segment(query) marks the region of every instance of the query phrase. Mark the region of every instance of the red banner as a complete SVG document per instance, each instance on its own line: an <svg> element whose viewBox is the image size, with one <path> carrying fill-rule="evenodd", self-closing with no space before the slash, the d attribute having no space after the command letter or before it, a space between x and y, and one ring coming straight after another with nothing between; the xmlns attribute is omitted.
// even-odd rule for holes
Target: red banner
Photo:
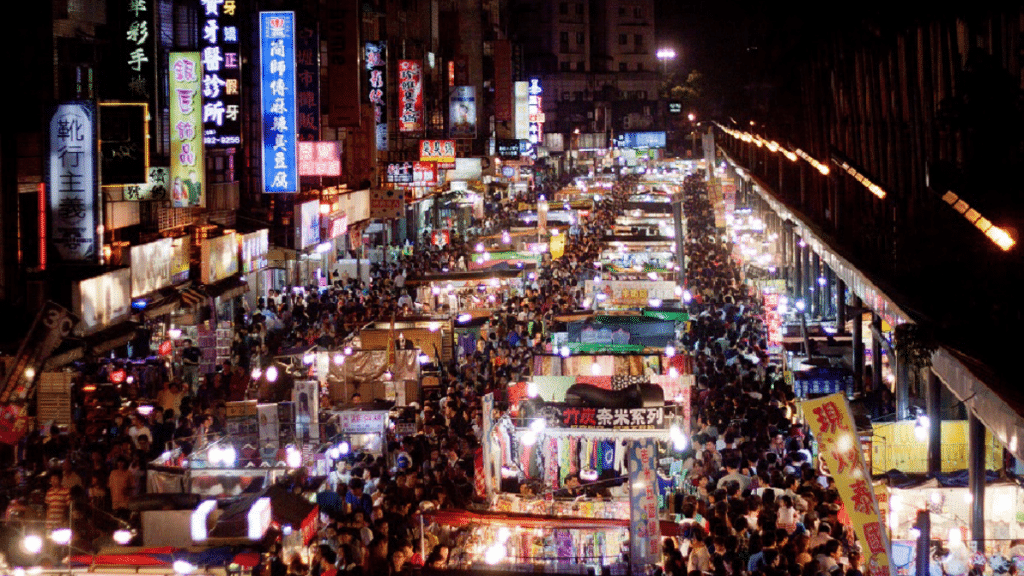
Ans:
<svg viewBox="0 0 1024 576"><path fill-rule="evenodd" d="M411 132L423 130L422 62L415 60L399 60L398 75L399 101L400 105L399 116L399 128L401 132Z"/></svg>

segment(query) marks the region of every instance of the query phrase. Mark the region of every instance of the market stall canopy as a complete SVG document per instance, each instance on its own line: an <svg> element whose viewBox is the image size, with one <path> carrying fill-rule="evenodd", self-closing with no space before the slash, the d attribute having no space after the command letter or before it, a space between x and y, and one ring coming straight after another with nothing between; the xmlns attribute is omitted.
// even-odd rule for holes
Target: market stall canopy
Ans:
<svg viewBox="0 0 1024 576"><path fill-rule="evenodd" d="M461 527L477 524L514 525L525 528L535 528L590 529L629 528L629 519L585 518L514 513L504 513L488 511L442 510L423 512L424 520L428 523L435 522L443 526ZM678 525L672 521L661 520L661 532L663 536L674 536L678 534Z"/></svg>
<svg viewBox="0 0 1024 576"><path fill-rule="evenodd" d="M433 282L443 283L461 281L474 281L489 280L495 278L518 278L521 274L523 269L517 268L505 269L497 268L493 268L488 270L426 274L409 276L406 280L406 286L412 286L426 284Z"/></svg>
<svg viewBox="0 0 1024 576"><path fill-rule="evenodd" d="M198 567L224 566L234 563L251 568L258 563L259 553L247 550L239 552L233 547L223 546L193 552L173 547L119 548L102 550L97 555L76 555L71 557L72 567L93 566L154 567L163 567L170 568L175 560L183 560Z"/></svg>
<svg viewBox="0 0 1024 576"><path fill-rule="evenodd" d="M223 510L215 526L210 532L210 538L247 538L248 522L249 511L257 500L264 497L270 498L272 520L282 526L290 525L296 528L302 527L317 507L301 496L293 493L283 486L275 485L267 488L262 493L243 497Z"/></svg>

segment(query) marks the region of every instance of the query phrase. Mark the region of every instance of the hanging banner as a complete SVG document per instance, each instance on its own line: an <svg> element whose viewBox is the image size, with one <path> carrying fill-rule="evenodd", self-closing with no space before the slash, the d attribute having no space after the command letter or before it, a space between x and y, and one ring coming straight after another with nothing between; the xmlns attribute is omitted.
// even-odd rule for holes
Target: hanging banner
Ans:
<svg viewBox="0 0 1024 576"><path fill-rule="evenodd" d="M437 163L437 169L454 169L456 162L456 148L454 140L420 140L420 161Z"/></svg>
<svg viewBox="0 0 1024 576"><path fill-rule="evenodd" d="M528 113L528 139L534 146L543 144L543 124L545 121L545 116L543 112L542 99L543 90L539 78L531 78L528 85L527 91Z"/></svg>
<svg viewBox="0 0 1024 576"><path fill-rule="evenodd" d="M449 118L450 124L449 137L459 139L471 139L476 137L476 126L477 122L476 111L476 98L474 86L456 86L451 90L449 105Z"/></svg>
<svg viewBox="0 0 1024 576"><path fill-rule="evenodd" d="M528 141L530 135L529 126L529 83L524 81L517 81L513 83L514 106L514 138Z"/></svg>
<svg viewBox="0 0 1024 576"><path fill-rule="evenodd" d="M320 140L320 84L319 35L317 26L300 25L297 32L296 43L297 110L298 118L298 140L303 141L315 141Z"/></svg>
<svg viewBox="0 0 1024 576"><path fill-rule="evenodd" d="M422 62L416 60L398 60L399 71L398 75L400 104L399 117L399 131L404 132L413 132L423 130Z"/></svg>
<svg viewBox="0 0 1024 576"><path fill-rule="evenodd" d="M292 400L295 405L295 439L306 444L310 443L319 444L319 383L315 380L295 381L292 396Z"/></svg>
<svg viewBox="0 0 1024 576"><path fill-rule="evenodd" d="M157 200L168 200L168 188L170 168L166 166L161 166L155 167L151 166L148 171L146 182L143 184L134 184L126 185L123 190L123 200L128 201Z"/></svg>
<svg viewBox="0 0 1024 576"><path fill-rule="evenodd" d="M203 11L200 18L201 36L199 40L203 67L203 141L206 148L228 148L237 147L241 145L240 91L241 65L237 10L237 2L232 0L218 1L201 0Z"/></svg>
<svg viewBox="0 0 1024 576"><path fill-rule="evenodd" d="M388 422L388 411L362 411L353 410L336 412L338 420L338 429L340 434L383 434L386 430Z"/></svg>
<svg viewBox="0 0 1024 576"><path fill-rule="evenodd" d="M550 247L550 252L553 259L559 259L563 256L566 242L566 234L559 234L559 235L551 237L549 245Z"/></svg>
<svg viewBox="0 0 1024 576"><path fill-rule="evenodd" d="M865 465L863 450L856 432L847 399L840 393L799 403L804 416L819 444L819 452L834 480L848 516L863 550L863 565L867 576L895 576L896 572L890 560L890 545L885 525L881 520L870 474Z"/></svg>
<svg viewBox="0 0 1024 576"><path fill-rule="evenodd" d="M131 290L131 296L135 298L163 288L171 284L170 266L173 253L173 239L166 238L145 244L133 246L130 250Z"/></svg>
<svg viewBox="0 0 1024 576"><path fill-rule="evenodd" d="M666 407L630 408L608 408L584 407L548 402L538 412L538 416L544 417L549 428L570 429L636 430L658 430L666 428Z"/></svg>
<svg viewBox="0 0 1024 576"><path fill-rule="evenodd" d="M96 109L94 103L86 101L76 101L59 104L51 118L49 136L50 146L48 179L49 203L50 242L61 260L68 262L95 262L99 259L101 238L97 237L98 214L97 203L96 151L97 147L95 128Z"/></svg>
<svg viewBox="0 0 1024 576"><path fill-rule="evenodd" d="M178 208L194 206L205 206L205 191L204 186L205 170L204 147L201 135L202 125L201 68L199 52L171 52L169 56L171 100L170 104L171 178L172 182L171 193L172 207Z"/></svg>
<svg viewBox="0 0 1024 576"><path fill-rule="evenodd" d="M368 81L368 97L374 112L376 150L385 152L388 148L387 105L387 88L386 84L387 72L387 50L386 41L365 42L365 49L364 58Z"/></svg>
<svg viewBox="0 0 1024 576"><path fill-rule="evenodd" d="M658 513L658 479L656 471L657 448L655 439L633 441L630 445L628 455L628 464L630 503L630 561L633 574L645 574L649 566L660 562L661 556L660 523Z"/></svg>
<svg viewBox="0 0 1024 576"><path fill-rule="evenodd" d="M265 193L298 193L298 175L296 163L297 145L295 39L295 12L260 12L260 25L261 107L263 147L262 157L263 189Z"/></svg>
<svg viewBox="0 0 1024 576"><path fill-rule="evenodd" d="M78 318L68 310L53 302L48 301L43 305L25 338L22 342L12 364L10 364L0 392L0 404L11 402L22 402L28 398L35 380L43 371L43 365L52 353L71 332L78 322ZM13 422L17 420L18 411L7 410L3 414L3 420Z"/></svg>

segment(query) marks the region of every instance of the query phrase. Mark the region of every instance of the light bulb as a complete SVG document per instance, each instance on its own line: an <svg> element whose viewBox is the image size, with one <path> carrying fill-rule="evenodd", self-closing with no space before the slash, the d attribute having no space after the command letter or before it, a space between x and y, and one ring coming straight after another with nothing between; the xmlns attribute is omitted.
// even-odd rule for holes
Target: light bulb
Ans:
<svg viewBox="0 0 1024 576"><path fill-rule="evenodd" d="M339 353L338 353L334 355L333 360L335 365L342 365L344 362L344 355Z"/></svg>
<svg viewBox="0 0 1024 576"><path fill-rule="evenodd" d="M272 383L277 381L278 375L278 370L276 366L269 366L266 371L266 380Z"/></svg>
<svg viewBox="0 0 1024 576"><path fill-rule="evenodd" d="M667 345L664 353L667 358L671 358L675 355L675 351L676 352L674 347L670 345Z"/></svg>
<svg viewBox="0 0 1024 576"><path fill-rule="evenodd" d="M261 369L257 367L252 370L251 375L254 380L260 378L262 374L262 370Z"/></svg>
<svg viewBox="0 0 1024 576"><path fill-rule="evenodd" d="M531 446L535 444L537 440L537 433L529 429L524 435L523 433L521 440L524 446Z"/></svg>
<svg viewBox="0 0 1024 576"><path fill-rule="evenodd" d="M560 349L560 355L564 358L566 358L570 356L571 352L568 346L563 345Z"/></svg>
<svg viewBox="0 0 1024 576"><path fill-rule="evenodd" d="M113 534L113 538L116 543L120 545L127 545L131 541L132 537L131 531L124 529L118 529Z"/></svg>
<svg viewBox="0 0 1024 576"><path fill-rule="evenodd" d="M591 371L593 375L600 375L602 371L600 364L597 363L597 362L593 362L591 366Z"/></svg>
<svg viewBox="0 0 1024 576"><path fill-rule="evenodd" d="M196 567L188 562L184 560L175 560L172 565L175 572L179 574L190 574L195 571Z"/></svg>
<svg viewBox="0 0 1024 576"><path fill-rule="evenodd" d="M315 357L312 353L308 353L303 356L303 363L307 365L311 365L315 359Z"/></svg>
<svg viewBox="0 0 1024 576"><path fill-rule="evenodd" d="M38 554L42 549L43 545L43 541L41 537L34 534L26 535L23 541L23 546L26 551L31 554Z"/></svg>
<svg viewBox="0 0 1024 576"><path fill-rule="evenodd" d="M536 418L530 422L530 430L536 433L542 432L546 427L546 420L543 418Z"/></svg>
<svg viewBox="0 0 1024 576"><path fill-rule="evenodd" d="M72 538L72 532L70 528L59 528L52 531L50 535L51 540L59 545L66 545L70 543Z"/></svg>
<svg viewBox="0 0 1024 576"><path fill-rule="evenodd" d="M349 441L343 441L338 445L338 449L341 455L347 455L351 449Z"/></svg>

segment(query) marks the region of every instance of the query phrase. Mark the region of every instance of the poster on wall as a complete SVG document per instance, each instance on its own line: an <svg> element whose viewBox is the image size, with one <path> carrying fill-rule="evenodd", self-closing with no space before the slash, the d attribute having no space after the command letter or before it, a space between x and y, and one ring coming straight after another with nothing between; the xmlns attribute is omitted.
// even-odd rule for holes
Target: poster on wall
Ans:
<svg viewBox="0 0 1024 576"><path fill-rule="evenodd" d="M404 132L413 132L423 130L423 105L422 82L422 63L417 60L398 60L398 78L399 102L399 131Z"/></svg>
<svg viewBox="0 0 1024 576"><path fill-rule="evenodd" d="M263 190L267 193L298 193L298 176L296 163L297 145L295 38L295 12L260 12L260 43L261 89Z"/></svg>
<svg viewBox="0 0 1024 576"><path fill-rule="evenodd" d="M295 406L295 439L302 442L317 444L319 440L319 383L313 379L306 381L296 381L294 385L292 399Z"/></svg>
<svg viewBox="0 0 1024 576"><path fill-rule="evenodd" d="M61 260L67 262L97 262L100 254L99 239L97 235L98 214L96 204L97 190L96 161L95 104L88 101L72 101L58 105L50 121L49 140L50 144L48 179L49 200L48 215L50 244Z"/></svg>
<svg viewBox="0 0 1024 576"><path fill-rule="evenodd" d="M76 282L72 287L72 309L80 319L76 332L80 334L87 334L118 323L126 319L130 315L131 272L130 268L123 268L92 278Z"/></svg>
<svg viewBox="0 0 1024 576"><path fill-rule="evenodd" d="M315 200L296 205L296 225L295 250L301 250L320 243L320 202L316 200Z"/></svg>
<svg viewBox="0 0 1024 576"><path fill-rule="evenodd" d="M163 288L171 284L171 263L173 251L173 239L166 238L149 243L131 247L130 254L131 280L131 296L135 298Z"/></svg>
<svg viewBox="0 0 1024 576"><path fill-rule="evenodd" d="M374 113L376 150L385 152L388 148L387 103L387 48L386 41L377 41L375 42L366 42L364 50L364 61L367 74L368 89L368 98Z"/></svg>
<svg viewBox="0 0 1024 576"><path fill-rule="evenodd" d="M201 281L205 284L210 284L229 277L238 272L238 245L236 233L232 232L216 238L208 238L203 241L201 248Z"/></svg>
<svg viewBox="0 0 1024 576"><path fill-rule="evenodd" d="M471 139L476 137L476 126L477 122L476 111L476 95L474 86L457 86L451 90L449 105L449 118L450 124L449 137L459 139Z"/></svg>
<svg viewBox="0 0 1024 576"><path fill-rule="evenodd" d="M194 206L205 206L205 189L204 185L205 171L204 148L202 136L202 100L201 91L202 69L199 52L171 52L169 56L171 100L170 104L171 148L171 195L172 207L179 208Z"/></svg>

